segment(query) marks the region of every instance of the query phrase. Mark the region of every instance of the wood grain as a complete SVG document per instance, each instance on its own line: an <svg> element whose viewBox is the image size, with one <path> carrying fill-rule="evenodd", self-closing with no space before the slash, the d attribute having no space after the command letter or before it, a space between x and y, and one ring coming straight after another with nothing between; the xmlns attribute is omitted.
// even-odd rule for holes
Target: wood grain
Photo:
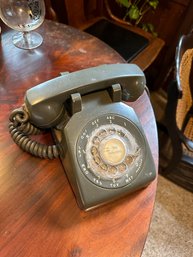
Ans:
<svg viewBox="0 0 193 257"><path fill-rule="evenodd" d="M68 23L69 25L77 28L83 30L89 27L105 17L115 23L116 25L123 26L126 30L131 31L146 38L149 42L148 46L143 49L131 62L136 64L144 71L151 65L152 65L154 61L159 55L164 46L165 42L160 38L156 37L140 28L136 26L131 26L122 20L117 21L114 15L109 15L107 10L108 8L104 3L105 2L100 0L96 1L89 0L91 1L78 0L74 1L68 0L57 0L53 1L48 1L47 5L51 6L55 6L57 16L60 17L59 21ZM112 13L116 15L119 8L117 9L118 5L112 2L114 1L109 1L109 6L110 10L114 6ZM65 22L64 17L66 13L66 17L67 15Z"/></svg>
<svg viewBox="0 0 193 257"><path fill-rule="evenodd" d="M0 166L0 257L37 257L41 256L52 257L104 257L108 256L115 257L140 257L148 231L154 204L157 180L151 183L148 187L120 200L89 212L82 211L78 208L73 194L59 160L41 160L21 151L13 142L8 131L8 119L11 111L22 104L25 92L28 88L57 76L63 71L73 71L105 63L116 63L125 62L117 53L97 39L85 33L70 27L49 21L45 21L39 32L44 36L44 42L39 48L29 51L19 49L13 46L11 39L14 32L3 26L2 31L0 49ZM158 154L157 133L154 116L148 96L145 92L136 102L131 104L138 114L143 125L152 150L156 166L158 162Z"/></svg>

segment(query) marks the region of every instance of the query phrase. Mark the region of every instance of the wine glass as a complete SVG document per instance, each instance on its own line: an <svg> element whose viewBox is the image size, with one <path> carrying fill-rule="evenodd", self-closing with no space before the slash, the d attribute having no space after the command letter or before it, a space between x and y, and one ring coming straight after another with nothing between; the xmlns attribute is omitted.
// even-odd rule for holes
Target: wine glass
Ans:
<svg viewBox="0 0 193 257"><path fill-rule="evenodd" d="M43 22L45 18L45 5L43 0L0 0L0 17L5 24L11 28L19 32L13 35L12 42L13 40L14 45L20 48L25 49L33 49L39 46L43 42L43 38L39 33L32 31L39 27Z"/></svg>

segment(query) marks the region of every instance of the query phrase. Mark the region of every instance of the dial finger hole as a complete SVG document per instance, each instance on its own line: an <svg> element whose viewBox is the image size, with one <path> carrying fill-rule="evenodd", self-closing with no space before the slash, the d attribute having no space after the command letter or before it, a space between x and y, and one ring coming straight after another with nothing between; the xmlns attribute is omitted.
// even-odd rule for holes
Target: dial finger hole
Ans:
<svg viewBox="0 0 193 257"><path fill-rule="evenodd" d="M116 133L116 129L112 127L113 128L109 128L108 131L110 134L115 134Z"/></svg>
<svg viewBox="0 0 193 257"><path fill-rule="evenodd" d="M102 160L98 157L100 156L94 156L94 160L97 165L99 165L101 161Z"/></svg>
<svg viewBox="0 0 193 257"><path fill-rule="evenodd" d="M117 133L119 136L124 137L125 137L125 133L123 131L119 130Z"/></svg>
<svg viewBox="0 0 193 257"><path fill-rule="evenodd" d="M119 172L125 172L127 168L126 164L122 163L123 164L118 165L118 168Z"/></svg>
<svg viewBox="0 0 193 257"><path fill-rule="evenodd" d="M133 162L134 160L133 156L129 155L128 155L125 160L126 163L129 167Z"/></svg>
<svg viewBox="0 0 193 257"><path fill-rule="evenodd" d="M107 136L107 131L103 129L104 130L99 131L99 132L98 136L103 137Z"/></svg>
<svg viewBox="0 0 193 257"><path fill-rule="evenodd" d="M108 170L108 166L104 163L103 162L100 166L103 170L107 171Z"/></svg>
<svg viewBox="0 0 193 257"><path fill-rule="evenodd" d="M117 170L117 168L113 166L111 166L108 168L108 172L111 174L116 174Z"/></svg>
<svg viewBox="0 0 193 257"><path fill-rule="evenodd" d="M100 141L99 137L95 136L92 141L95 145L97 145L101 142Z"/></svg>
<svg viewBox="0 0 193 257"><path fill-rule="evenodd" d="M92 146L91 150L91 154L94 155L96 155L98 152L97 148L94 146Z"/></svg>

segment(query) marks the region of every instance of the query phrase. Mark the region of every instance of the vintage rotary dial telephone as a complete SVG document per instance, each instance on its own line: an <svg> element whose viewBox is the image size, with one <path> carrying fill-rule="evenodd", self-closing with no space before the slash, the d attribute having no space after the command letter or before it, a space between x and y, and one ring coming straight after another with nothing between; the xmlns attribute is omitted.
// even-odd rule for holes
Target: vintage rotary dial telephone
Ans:
<svg viewBox="0 0 193 257"><path fill-rule="evenodd" d="M25 102L22 108L14 110L10 116L10 123L9 127L12 138L23 150L42 158L49 158L60 157L76 197L78 204L81 209L88 210L93 208L146 186L155 178L156 174L154 163L149 146L140 123L134 110L122 102L122 100L134 101L143 93L145 86L145 78L143 73L136 65L128 64L110 64L86 69L71 73L66 73L62 76L53 79L27 90L25 97ZM52 129L56 144L51 146L43 145L31 139L28 135L39 133L39 129Z"/></svg>

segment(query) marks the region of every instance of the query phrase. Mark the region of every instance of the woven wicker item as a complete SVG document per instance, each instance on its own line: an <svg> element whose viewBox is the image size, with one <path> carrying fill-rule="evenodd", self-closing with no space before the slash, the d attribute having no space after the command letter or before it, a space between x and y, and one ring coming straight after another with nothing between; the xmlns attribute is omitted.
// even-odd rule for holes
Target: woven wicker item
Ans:
<svg viewBox="0 0 193 257"><path fill-rule="evenodd" d="M178 101L176 116L177 125L179 129L181 129L183 125L184 120L187 113L193 105L193 101L191 93L190 87L193 83L190 86L190 75L191 67L193 64L193 49L189 49L183 54L182 59L180 65L180 81L182 89L183 94L182 98ZM188 122L186 126L184 131L184 135L188 138L193 141L193 117L191 117Z"/></svg>
<svg viewBox="0 0 193 257"><path fill-rule="evenodd" d="M164 143L164 147L161 148L160 161L162 166L160 173L175 183L192 192L193 192L193 33L182 36L179 41L176 53L176 73L174 78L169 85L168 90L168 98L165 115L166 119L166 124L168 132L168 138L165 132L162 135L169 139L165 141L169 144ZM178 79L179 75L180 85Z"/></svg>

